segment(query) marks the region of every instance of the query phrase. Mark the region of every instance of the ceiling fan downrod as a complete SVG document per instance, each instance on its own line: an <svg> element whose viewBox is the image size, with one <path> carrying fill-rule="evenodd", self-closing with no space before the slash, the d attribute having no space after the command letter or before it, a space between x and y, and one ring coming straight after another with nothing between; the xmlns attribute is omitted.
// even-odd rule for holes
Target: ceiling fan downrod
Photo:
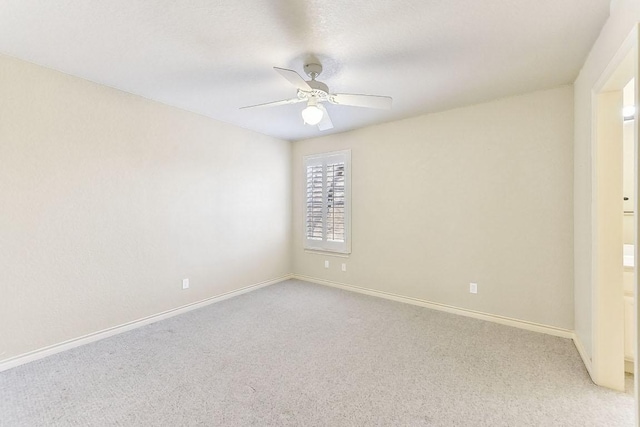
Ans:
<svg viewBox="0 0 640 427"><path fill-rule="evenodd" d="M305 73L313 80L314 80L320 75L322 71L322 67L321 64L313 63L309 63L311 64L305 64L303 68L304 68Z"/></svg>

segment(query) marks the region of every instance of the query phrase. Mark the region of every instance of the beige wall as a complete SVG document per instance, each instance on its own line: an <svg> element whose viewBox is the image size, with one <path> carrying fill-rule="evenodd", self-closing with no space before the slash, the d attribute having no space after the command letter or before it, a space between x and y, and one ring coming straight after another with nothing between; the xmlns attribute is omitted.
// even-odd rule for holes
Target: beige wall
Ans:
<svg viewBox="0 0 640 427"><path fill-rule="evenodd" d="M605 69L632 29L640 20L640 3L636 0L617 0L612 3L611 15L591 50L579 75L574 84L575 139L574 147L574 265L575 283L574 287L575 303L575 331L584 346L588 356L592 356L592 294L593 290L592 259L592 229L593 225L592 186L593 173L592 156L593 149L592 130L592 113L591 100L593 88Z"/></svg>
<svg viewBox="0 0 640 427"><path fill-rule="evenodd" d="M0 56L0 361L47 346L290 273L290 143L240 129L216 121L14 59ZM189 277L192 289L182 291L181 280Z"/></svg>
<svg viewBox="0 0 640 427"><path fill-rule="evenodd" d="M572 87L566 86L431 115L427 115L340 134L293 143L293 269L298 274L568 329L573 329L573 269L572 186L573 96ZM352 149L353 216L352 253L347 259L306 252L302 249L303 209L302 157L307 154L347 149ZM471 281L478 282L479 294L468 293ZM347 272L341 272L341 262L347 263ZM324 268L324 259L331 261L329 270Z"/></svg>

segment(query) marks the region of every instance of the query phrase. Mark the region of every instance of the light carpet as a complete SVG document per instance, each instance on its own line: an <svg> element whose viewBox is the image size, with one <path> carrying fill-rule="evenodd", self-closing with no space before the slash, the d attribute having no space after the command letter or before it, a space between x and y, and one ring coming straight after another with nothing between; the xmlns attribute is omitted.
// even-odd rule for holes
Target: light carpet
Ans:
<svg viewBox="0 0 640 427"><path fill-rule="evenodd" d="M0 426L444 426L633 426L633 396L597 387L590 380L572 341L300 281L290 280L0 373Z"/></svg>

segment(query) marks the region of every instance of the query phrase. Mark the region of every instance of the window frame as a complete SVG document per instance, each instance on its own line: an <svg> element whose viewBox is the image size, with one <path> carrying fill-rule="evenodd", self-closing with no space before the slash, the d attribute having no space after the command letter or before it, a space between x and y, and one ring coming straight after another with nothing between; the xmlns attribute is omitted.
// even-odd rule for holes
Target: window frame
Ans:
<svg viewBox="0 0 640 427"><path fill-rule="evenodd" d="M351 253L351 150L342 150L323 153L312 154L303 157L302 167L303 185L303 204L302 215L303 247L305 251L320 252L324 252L347 255ZM332 160L344 161L345 166L344 203L344 242L331 242L327 240L326 233L326 220L327 216L326 207L326 203L327 197L325 184L326 184L327 163ZM316 240L308 239L307 234L307 166L322 164L323 182L323 236L322 240Z"/></svg>

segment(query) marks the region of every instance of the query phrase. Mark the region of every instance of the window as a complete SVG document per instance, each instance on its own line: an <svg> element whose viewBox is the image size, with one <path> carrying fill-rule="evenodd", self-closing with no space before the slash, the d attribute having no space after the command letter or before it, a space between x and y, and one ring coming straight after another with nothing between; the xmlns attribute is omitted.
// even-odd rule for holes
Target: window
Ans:
<svg viewBox="0 0 640 427"><path fill-rule="evenodd" d="M350 253L350 150L308 156L304 158L304 164L306 181L305 196L306 203L305 210L305 229L304 233L305 247L307 249L346 253Z"/></svg>

